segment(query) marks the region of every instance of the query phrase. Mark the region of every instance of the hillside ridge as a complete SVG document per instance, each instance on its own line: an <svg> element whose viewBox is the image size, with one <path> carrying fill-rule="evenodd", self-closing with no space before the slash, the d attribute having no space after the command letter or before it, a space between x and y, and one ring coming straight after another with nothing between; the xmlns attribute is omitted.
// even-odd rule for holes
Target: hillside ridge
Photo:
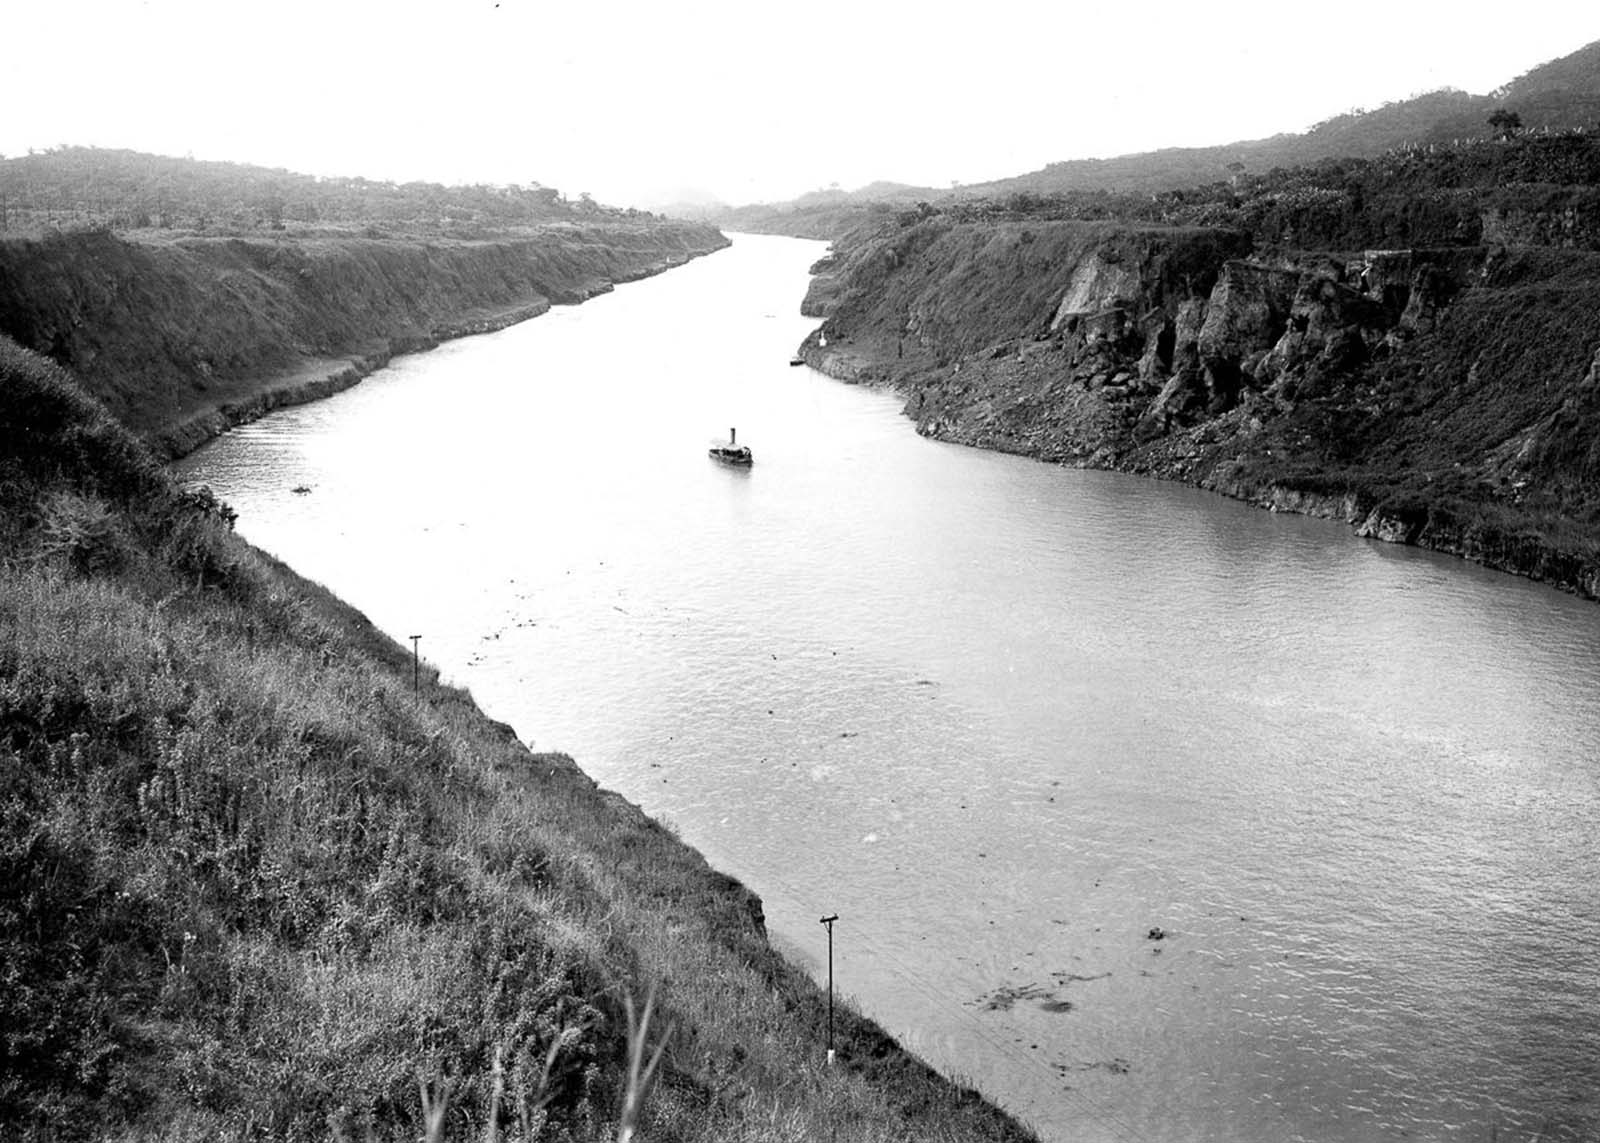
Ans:
<svg viewBox="0 0 1600 1143"><path fill-rule="evenodd" d="M489 331L543 313L553 304L572 304L728 245L721 232L698 224L609 219L579 223L563 222L494 238L462 240L438 236L177 236L84 231L0 240L0 332L68 367L115 416L170 457L185 453L226 428L285 404L314 399L355 383L397 354L426 349L447 338Z"/></svg>

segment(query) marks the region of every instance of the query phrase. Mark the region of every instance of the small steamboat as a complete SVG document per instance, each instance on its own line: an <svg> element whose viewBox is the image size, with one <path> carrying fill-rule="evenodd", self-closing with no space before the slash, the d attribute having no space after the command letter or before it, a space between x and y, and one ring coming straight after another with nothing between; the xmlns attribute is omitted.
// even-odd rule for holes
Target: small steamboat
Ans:
<svg viewBox="0 0 1600 1143"><path fill-rule="evenodd" d="M753 454L747 446L737 444L735 428L730 428L729 442L724 445L714 445L707 451L710 457L726 464L747 466L753 464Z"/></svg>

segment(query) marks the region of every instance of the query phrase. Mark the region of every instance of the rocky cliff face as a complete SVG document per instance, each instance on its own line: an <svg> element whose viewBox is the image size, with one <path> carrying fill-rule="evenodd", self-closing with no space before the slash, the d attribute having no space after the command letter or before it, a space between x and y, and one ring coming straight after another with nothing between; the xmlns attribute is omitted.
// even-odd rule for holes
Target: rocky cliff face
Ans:
<svg viewBox="0 0 1600 1143"><path fill-rule="evenodd" d="M801 349L810 363L843 379L893 384L907 393L907 412L925 435L1057 461L1181 479L1269 506L1344 519L1376 539L1425 544L1600 597L1600 461L1580 444L1600 434L1593 361L1600 346L1600 260L1593 255L1483 246L1329 254L1256 250L1248 233L1063 222L950 224L936 219L843 241L819 267L807 305L827 322Z"/></svg>
<svg viewBox="0 0 1600 1143"><path fill-rule="evenodd" d="M444 338L494 329L681 263L727 244L720 232L694 224L652 221L557 225L499 240L344 238L286 239L194 238L133 242L110 233L82 233L0 243L0 332L70 368L119 420L174 452L191 447L221 428L283 402L310 398L351 383L395 354L431 346Z"/></svg>
<svg viewBox="0 0 1600 1143"><path fill-rule="evenodd" d="M1552 192L1543 203L1513 202L1500 204L1482 211L1482 241L1493 244L1547 246L1600 250L1600 189L1585 187Z"/></svg>

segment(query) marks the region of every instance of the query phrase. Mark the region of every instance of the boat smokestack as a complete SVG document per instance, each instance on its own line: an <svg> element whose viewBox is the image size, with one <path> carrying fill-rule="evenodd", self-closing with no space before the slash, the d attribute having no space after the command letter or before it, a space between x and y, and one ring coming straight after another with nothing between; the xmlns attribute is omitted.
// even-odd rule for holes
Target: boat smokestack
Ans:
<svg viewBox="0 0 1600 1143"><path fill-rule="evenodd" d="M736 428L730 428L730 445L736 444Z"/></svg>

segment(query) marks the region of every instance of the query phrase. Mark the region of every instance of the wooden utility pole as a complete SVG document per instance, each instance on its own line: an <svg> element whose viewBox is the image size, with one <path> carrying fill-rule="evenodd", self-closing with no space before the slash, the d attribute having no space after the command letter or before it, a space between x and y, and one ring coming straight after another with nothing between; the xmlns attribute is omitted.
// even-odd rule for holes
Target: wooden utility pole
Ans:
<svg viewBox="0 0 1600 1143"><path fill-rule="evenodd" d="M820 922L826 926L828 937L828 1014L827 1037L827 1062L831 1067L835 1060L834 1037L834 997L833 974L833 924L839 919L837 913L820 918Z"/></svg>

